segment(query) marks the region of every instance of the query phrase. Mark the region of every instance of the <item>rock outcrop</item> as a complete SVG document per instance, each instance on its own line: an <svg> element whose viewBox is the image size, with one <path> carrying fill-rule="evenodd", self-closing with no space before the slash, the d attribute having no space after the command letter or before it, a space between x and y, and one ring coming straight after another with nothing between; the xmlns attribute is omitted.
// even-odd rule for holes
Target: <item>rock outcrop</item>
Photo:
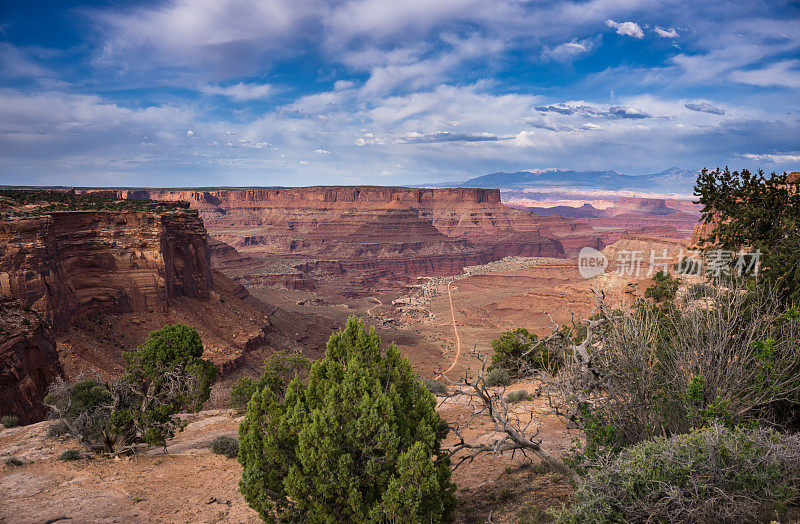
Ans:
<svg viewBox="0 0 800 524"><path fill-rule="evenodd" d="M89 211L57 212L30 218L13 218L0 221L0 295L16 296L23 305L36 309L56 332L63 332L74 319L96 310L107 312L145 311L166 308L171 297L180 296L207 298L213 282L206 232L196 210L182 210L158 214L134 211L124 212Z"/></svg>
<svg viewBox="0 0 800 524"><path fill-rule="evenodd" d="M21 307L18 300L10 298L0 298L0 415L15 415L25 424L40 420L46 415L46 409L42 402L49 384L57 377L62 376L62 371L55 348L55 340L45 323L35 311Z"/></svg>
<svg viewBox="0 0 800 524"><path fill-rule="evenodd" d="M164 312L172 301L183 297L210 298L213 282L206 231L196 210L182 209L161 213L134 211L75 211L51 212L38 216L0 219L0 295L2 311L2 331L0 335L0 413L15 413L24 423L41 419L45 414L41 401L50 382L62 373L52 336L64 333L78 320L94 312L106 314Z"/></svg>

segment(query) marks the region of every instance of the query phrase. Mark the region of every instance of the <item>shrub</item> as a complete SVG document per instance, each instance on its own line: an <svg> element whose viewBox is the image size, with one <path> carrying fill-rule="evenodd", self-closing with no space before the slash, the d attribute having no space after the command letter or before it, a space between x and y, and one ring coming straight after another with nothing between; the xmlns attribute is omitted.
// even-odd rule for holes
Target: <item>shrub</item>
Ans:
<svg viewBox="0 0 800 524"><path fill-rule="evenodd" d="M265 521L351 522L404 521L442 522L451 516L455 502L449 458L440 448L448 429L435 411L436 401L414 376L408 360L402 357L394 343L382 351L380 339L373 329L366 331L361 319L349 318L345 329L330 336L324 358L313 364L305 382L297 373L287 387L271 366L265 366L265 374L240 426L240 461L244 468L240 489L247 501Z"/></svg>
<svg viewBox="0 0 800 524"><path fill-rule="evenodd" d="M492 341L493 353L490 369L504 369L512 376L517 377L535 370L549 371L555 373L561 366L560 359L551 351L547 345L539 341L537 335L529 332L526 328L519 328L503 333L499 338Z"/></svg>
<svg viewBox="0 0 800 524"><path fill-rule="evenodd" d="M792 309L781 313L781 300L758 288L750 293L745 289L711 286L709 304L697 308L683 303L666 302L658 305L641 303L629 314L608 314L606 324L593 334L590 369L570 358L555 384L562 386L560 412L569 414L586 435L585 449L591 454L606 448L615 450L656 436L681 434L716 421L728 426L770 425L774 421L797 426L800 383L796 378L800 368L800 313ZM587 380L595 381L600 387L587 387Z"/></svg>
<svg viewBox="0 0 800 524"><path fill-rule="evenodd" d="M19 418L14 415L6 415L0 418L0 423L6 428L10 428L15 427L19 425Z"/></svg>
<svg viewBox="0 0 800 524"><path fill-rule="evenodd" d="M657 302L661 302L665 300L674 300L676 295L677 290L680 285L680 279L673 278L668 271L658 271L653 278L654 283L652 286L645 290L644 296L652 299Z"/></svg>
<svg viewBox="0 0 800 524"><path fill-rule="evenodd" d="M506 397L506 401L510 403L517 403L529 400L531 397L527 390L518 390L509 393Z"/></svg>
<svg viewBox="0 0 800 524"><path fill-rule="evenodd" d="M690 301L713 296L713 288L706 284L696 283L689 286L688 287L685 294L685 299Z"/></svg>
<svg viewBox="0 0 800 524"><path fill-rule="evenodd" d="M166 326L150 334L145 343L134 351L123 354L126 364L124 376L119 380L108 385L91 378L70 385L58 379L49 387L45 402L69 428L69 432L83 445L90 449L117 453L130 450L138 444L165 445L167 440L183 428L183 423L175 415L182 410L198 410L209 396L211 383L217 372L212 363L202 359L203 345L195 329L178 324Z"/></svg>
<svg viewBox="0 0 800 524"><path fill-rule="evenodd" d="M446 386L443 382L423 377L421 381L424 387L431 393L436 396L442 396L447 395L448 391Z"/></svg>
<svg viewBox="0 0 800 524"><path fill-rule="evenodd" d="M234 458L238 456L239 450L239 442L233 438L225 436L219 436L213 440L210 446L211 451L216 454L221 454L226 456L229 458Z"/></svg>
<svg viewBox="0 0 800 524"><path fill-rule="evenodd" d="M256 381L249 377L245 377L237 380L231 389L229 404L232 407L241 409L245 408L250 399L256 390Z"/></svg>
<svg viewBox="0 0 800 524"><path fill-rule="evenodd" d="M21 466L24 464L21 460L16 457L9 457L4 460L4 464L7 466L15 467L16 466Z"/></svg>
<svg viewBox="0 0 800 524"><path fill-rule="evenodd" d="M556 515L558 522L580 523L589 522L758 522L784 511L787 505L800 499L800 436L780 434L767 429L741 430L714 425L670 438L659 437L628 448L617 455L608 454L600 457L578 486L571 504Z"/></svg>
<svg viewBox="0 0 800 524"><path fill-rule="evenodd" d="M510 382L510 376L507 370L500 368L490 370L485 380L485 385L489 387L502 387L507 386Z"/></svg>
<svg viewBox="0 0 800 524"><path fill-rule="evenodd" d="M83 454L79 450L73 449L64 451L59 457L59 460L66 461L72 461L79 460L83 458Z"/></svg>

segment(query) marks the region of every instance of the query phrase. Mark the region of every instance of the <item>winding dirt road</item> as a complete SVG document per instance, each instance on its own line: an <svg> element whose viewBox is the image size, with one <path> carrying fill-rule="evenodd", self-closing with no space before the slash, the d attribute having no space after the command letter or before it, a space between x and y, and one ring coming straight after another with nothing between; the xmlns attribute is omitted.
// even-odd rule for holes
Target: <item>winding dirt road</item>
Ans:
<svg viewBox="0 0 800 524"><path fill-rule="evenodd" d="M366 314L371 316L372 315L372 311L377 307L382 306L383 304L378 298L374 297L370 297L368 298L377 302L378 303L367 310Z"/></svg>
<svg viewBox="0 0 800 524"><path fill-rule="evenodd" d="M449 281L447 285L448 296L453 328L456 340L456 354L453 361L452 365L442 374L446 374L449 372L455 367L458 362L461 350L461 342L456 323L454 310L452 298L451 287L452 281Z"/></svg>

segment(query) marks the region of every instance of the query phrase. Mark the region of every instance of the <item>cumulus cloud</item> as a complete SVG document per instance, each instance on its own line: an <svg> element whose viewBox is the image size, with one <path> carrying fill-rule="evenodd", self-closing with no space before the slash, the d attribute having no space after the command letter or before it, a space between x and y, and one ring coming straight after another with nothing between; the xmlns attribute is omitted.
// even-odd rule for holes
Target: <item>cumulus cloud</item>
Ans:
<svg viewBox="0 0 800 524"><path fill-rule="evenodd" d="M679 37L677 32L673 27L667 30L660 27L656 26L654 31L659 37L664 38L668 38L670 39Z"/></svg>
<svg viewBox="0 0 800 524"><path fill-rule="evenodd" d="M605 23L609 27L616 30L617 35L629 36L638 39L642 39L644 36L644 32L638 23L632 22L630 21L619 23L611 19L607 19Z"/></svg>
<svg viewBox="0 0 800 524"><path fill-rule="evenodd" d="M652 115L642 110L625 106L611 106L608 111L608 115L611 116L626 119L640 119L651 118Z"/></svg>
<svg viewBox="0 0 800 524"><path fill-rule="evenodd" d="M40 160L51 158L66 158L92 151L98 152L97 162L101 162L105 155L118 148L125 151L125 157L154 145L167 145L175 143L179 136L192 136L187 132L195 117L191 111L173 106L163 105L131 109L109 102L98 96L49 93L32 94L14 89L0 89L0 155L6 159L15 158L34 158Z"/></svg>
<svg viewBox="0 0 800 524"><path fill-rule="evenodd" d="M724 115L726 111L706 102L702 102L700 103L690 103L684 104L684 107L689 110L699 112L703 112L718 115Z"/></svg>
<svg viewBox="0 0 800 524"><path fill-rule="evenodd" d="M592 117L601 117L607 114L607 112L585 104L577 105L572 105L561 103L556 104L535 106L536 110L543 113L557 113L563 115L571 115L575 114Z"/></svg>
<svg viewBox="0 0 800 524"><path fill-rule="evenodd" d="M407 143L431 143L454 142L491 142L503 140L504 139L491 133L460 133L444 131L443 132L425 133L411 133L400 138L400 142Z"/></svg>
<svg viewBox="0 0 800 524"><path fill-rule="evenodd" d="M200 92L209 95L218 95L228 97L237 101L250 101L259 99L268 98L273 92L273 86L269 84L238 83L238 84L224 86L216 85L205 85L200 88Z"/></svg>

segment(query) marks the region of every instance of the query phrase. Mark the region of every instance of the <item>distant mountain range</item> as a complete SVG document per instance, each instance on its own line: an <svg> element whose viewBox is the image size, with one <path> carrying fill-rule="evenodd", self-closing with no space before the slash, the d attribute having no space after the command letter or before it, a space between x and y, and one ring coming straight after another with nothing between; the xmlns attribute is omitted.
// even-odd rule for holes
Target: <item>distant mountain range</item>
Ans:
<svg viewBox="0 0 800 524"><path fill-rule="evenodd" d="M534 169L510 173L498 172L458 182L430 185L434 187L464 187L514 189L536 188L573 189L625 190L670 193L682 193L691 194L697 175L697 170L689 170L673 167L659 173L640 175L625 175L612 170L598 171L580 171L564 169Z"/></svg>

